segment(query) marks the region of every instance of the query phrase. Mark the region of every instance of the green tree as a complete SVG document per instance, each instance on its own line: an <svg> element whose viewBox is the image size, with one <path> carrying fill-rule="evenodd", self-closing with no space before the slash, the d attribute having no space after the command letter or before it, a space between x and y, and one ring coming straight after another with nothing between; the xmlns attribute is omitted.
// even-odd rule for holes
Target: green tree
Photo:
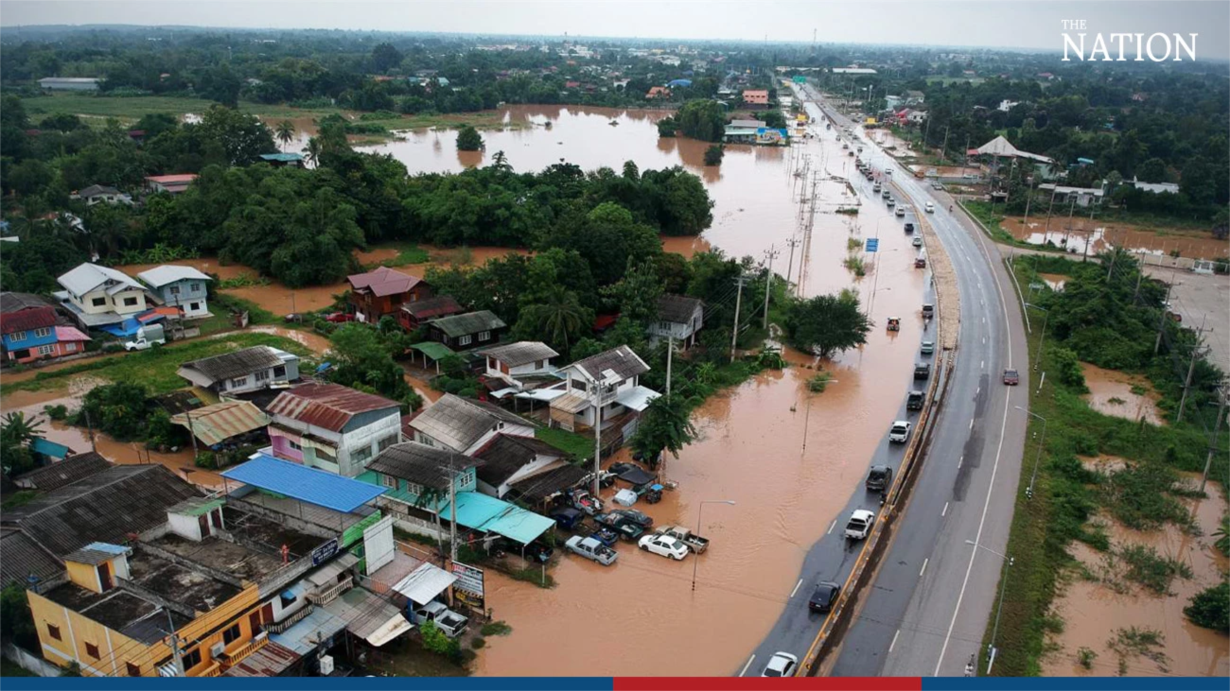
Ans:
<svg viewBox="0 0 1230 691"><path fill-rule="evenodd" d="M767 127L777 129L783 129L787 127L787 123L784 114L778 110L768 110L760 114L760 119L765 123Z"/></svg>
<svg viewBox="0 0 1230 691"><path fill-rule="evenodd" d="M672 138L676 136L677 124L674 118L667 116L658 121L657 126L658 132L660 137L665 137Z"/></svg>
<svg viewBox="0 0 1230 691"><path fill-rule="evenodd" d="M120 441L131 441L145 438L147 431L147 421L150 408L150 401L145 385L121 381L96 387L90 390L84 397L81 409L75 419L75 424L84 425L88 422L95 428Z"/></svg>
<svg viewBox="0 0 1230 691"><path fill-rule="evenodd" d="M461 151L478 151L482 149L484 144L481 136L473 126L469 125L465 125L458 131L457 140L457 148Z"/></svg>
<svg viewBox="0 0 1230 691"><path fill-rule="evenodd" d="M404 371L393 358L375 330L365 324L349 323L338 328L330 337L330 358L334 365L329 377L331 381L348 386L364 385L370 387L385 397L398 401L404 399L409 389L404 377Z"/></svg>
<svg viewBox="0 0 1230 691"><path fill-rule="evenodd" d="M206 111L198 128L203 138L220 144L229 165L247 165L260 161L260 155L270 153L276 149L273 137L269 128L256 117L228 107L215 105Z"/></svg>
<svg viewBox="0 0 1230 691"><path fill-rule="evenodd" d="M670 452L676 459L680 450L695 438L696 432L690 420L691 403L681 396L677 395L672 397L661 396L651 401L641 418L637 431L632 440L633 449L649 458L656 458L661 452Z"/></svg>
<svg viewBox="0 0 1230 691"><path fill-rule="evenodd" d="M689 100L678 110L674 118L678 128L684 135L692 138L710 142L721 142L725 129L725 115L722 106L714 100Z"/></svg>
<svg viewBox="0 0 1230 691"><path fill-rule="evenodd" d="M709 166L720 166L724 156L724 147L719 144L715 144L708 147L704 154L704 165Z"/></svg>
<svg viewBox="0 0 1230 691"><path fill-rule="evenodd" d="M1184 608L1184 614L1194 623L1200 626L1224 633L1230 630L1230 582L1223 577L1222 582L1217 585L1206 589L1192 597L1189 601L1189 605Z"/></svg>
<svg viewBox="0 0 1230 691"><path fill-rule="evenodd" d="M1166 178L1166 165L1164 160L1155 157L1145 161L1137 168L1137 176L1141 181L1149 183L1156 183L1165 182Z"/></svg>
<svg viewBox="0 0 1230 691"><path fill-rule="evenodd" d="M377 45L373 48L371 58L374 72L382 74L401 64L403 57L402 53L392 45L386 42Z"/></svg>
<svg viewBox="0 0 1230 691"><path fill-rule="evenodd" d="M6 643L13 643L28 650L37 650L39 643L37 631L29 606L24 584L15 581L5 585L0 593L0 640Z"/></svg>
<svg viewBox="0 0 1230 691"><path fill-rule="evenodd" d="M566 352L582 333L588 332L593 320L593 312L581 306L576 294L571 291L554 291L546 302L534 304L522 308L517 331L522 334L536 333L548 343L562 352Z"/></svg>
<svg viewBox="0 0 1230 691"><path fill-rule="evenodd" d="M275 135L278 141L284 146L294 140L296 132L294 124L288 120L282 120L277 126L275 130Z"/></svg>
<svg viewBox="0 0 1230 691"><path fill-rule="evenodd" d="M795 301L787 307L785 323L787 338L791 344L803 352L814 353L823 358L830 358L836 353L865 343L870 326L867 316L861 311L857 295L844 290L840 295L821 295L805 300Z"/></svg>
<svg viewBox="0 0 1230 691"><path fill-rule="evenodd" d="M621 318L635 321L642 330L652 321L656 321L658 314L657 302L663 291L662 283L658 279L656 267L653 260L648 258L637 264L630 261L623 276L618 282L603 290L604 295L614 300Z"/></svg>

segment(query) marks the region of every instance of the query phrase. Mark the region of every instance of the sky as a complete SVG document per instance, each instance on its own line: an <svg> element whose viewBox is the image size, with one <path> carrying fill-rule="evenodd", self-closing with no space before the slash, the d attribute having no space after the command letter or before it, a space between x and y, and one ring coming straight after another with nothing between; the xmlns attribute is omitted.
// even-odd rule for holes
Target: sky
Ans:
<svg viewBox="0 0 1230 691"><path fill-rule="evenodd" d="M259 28L309 28L495 34L739 40L812 41L813 31L818 42L1016 48L1061 51L1064 19L1084 19L1091 41L1093 33L1198 33L1197 58L1230 59L1230 1L1121 0L1110 2L1059 2L1000 0L865 2L852 0L762 1L694 0L690 1L604 0L532 1L454 0L450 2L399 0L255 0L243 3L223 0L0 0L0 27L46 24L123 24Z"/></svg>

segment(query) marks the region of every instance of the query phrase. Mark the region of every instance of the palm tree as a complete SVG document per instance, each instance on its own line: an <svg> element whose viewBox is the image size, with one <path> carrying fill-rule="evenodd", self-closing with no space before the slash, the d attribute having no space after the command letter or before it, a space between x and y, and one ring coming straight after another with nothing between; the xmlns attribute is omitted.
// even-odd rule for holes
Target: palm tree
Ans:
<svg viewBox="0 0 1230 691"><path fill-rule="evenodd" d="M322 149L322 145L317 137L311 137L307 142L303 152L307 161L313 164L313 166L318 166Z"/></svg>
<svg viewBox="0 0 1230 691"><path fill-rule="evenodd" d="M283 147L295 139L296 128L290 120L284 120L275 127L275 136L281 143Z"/></svg>
<svg viewBox="0 0 1230 691"><path fill-rule="evenodd" d="M42 422L34 419L27 419L22 411L8 414L3 417L3 423L0 427L0 434L6 443L23 446L37 439L42 438L43 434L41 430Z"/></svg>
<svg viewBox="0 0 1230 691"><path fill-rule="evenodd" d="M565 352L569 347L571 335L579 331L583 323L583 309L574 291L557 291L552 293L547 302L531 307L534 320L537 322L540 332L545 333L552 342L563 344Z"/></svg>

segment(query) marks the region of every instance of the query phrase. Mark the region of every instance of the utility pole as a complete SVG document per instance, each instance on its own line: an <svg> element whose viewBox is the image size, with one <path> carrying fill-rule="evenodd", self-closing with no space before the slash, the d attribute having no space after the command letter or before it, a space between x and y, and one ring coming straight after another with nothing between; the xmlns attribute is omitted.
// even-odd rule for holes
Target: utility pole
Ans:
<svg viewBox="0 0 1230 691"><path fill-rule="evenodd" d="M82 409L84 413L87 424L87 428L91 446L91 452L97 452L96 445L95 436L93 431L91 418L88 407L83 405Z"/></svg>
<svg viewBox="0 0 1230 691"><path fill-rule="evenodd" d="M788 261L788 269L785 279L787 283L787 291L789 286L790 277L793 265L793 256L795 247L799 244L800 240L796 238L792 238L787 241L788 246L790 247L790 251Z"/></svg>
<svg viewBox="0 0 1230 691"><path fill-rule="evenodd" d="M457 524L456 487L456 472L454 464L455 455L450 450L449 461L449 494L451 521L450 522L450 563L455 563L457 560L457 550L458 552L456 529Z"/></svg>
<svg viewBox="0 0 1230 691"><path fill-rule="evenodd" d="M199 451L196 437L191 415L191 410L185 410L185 416L187 421L194 452L194 461L199 458Z"/></svg>
<svg viewBox="0 0 1230 691"><path fill-rule="evenodd" d="M1225 416L1225 410L1227 395L1225 390L1218 388L1218 411L1212 438L1208 452L1200 486L1200 492L1204 493L1213 458L1217 450L1217 444L1220 428L1222 421Z"/></svg>
<svg viewBox="0 0 1230 691"><path fill-rule="evenodd" d="M1197 342L1193 350L1189 367L1185 380L1183 391L1176 419L1177 422L1181 422L1184 414L1186 399L1187 399L1194 370L1194 365L1202 353L1203 345L1201 341L1201 336L1204 329L1204 318L1200 327L1196 333Z"/></svg>
<svg viewBox="0 0 1230 691"><path fill-rule="evenodd" d="M673 351L673 336L668 334L667 364L666 385L666 395L669 400L671 390L672 357Z"/></svg>
<svg viewBox="0 0 1230 691"><path fill-rule="evenodd" d="M733 363L736 355L737 339L739 328L739 316L741 304L741 293L745 278L742 274L736 280L738 287L737 293L736 308L734 318L734 322L732 330L731 361Z"/></svg>
<svg viewBox="0 0 1230 691"><path fill-rule="evenodd" d="M946 147L950 129L950 125L946 127L945 134L943 142L941 149L941 161L946 160Z"/></svg>
<svg viewBox="0 0 1230 691"><path fill-rule="evenodd" d="M1027 233L1028 231L1028 218L1032 197L1034 178L1033 176L1029 176L1027 180L1028 185L1027 202L1024 219L1023 220L1023 227Z"/></svg>
<svg viewBox="0 0 1230 691"><path fill-rule="evenodd" d="M971 135L967 134L967 143L965 148L963 151L963 155L962 159L963 163L962 168L962 174L963 178L968 164L969 141Z"/></svg>
<svg viewBox="0 0 1230 691"><path fill-rule="evenodd" d="M1051 219L1054 201L1057 190L1057 186L1052 188L1052 193L1048 207L1047 220L1044 229L1044 233L1043 244L1045 244L1047 240L1047 235L1049 232L1049 224Z"/></svg>
<svg viewBox="0 0 1230 691"><path fill-rule="evenodd" d="M1159 317L1158 331L1155 343L1154 355L1159 354L1165 322L1167 309L1166 306L1169 301L1170 292L1177 276L1177 268L1172 275L1172 280L1168 283L1166 295Z"/></svg>
<svg viewBox="0 0 1230 691"><path fill-rule="evenodd" d="M1074 195L1070 202L1069 222L1066 229L1064 243L1064 251L1067 252L1067 248L1070 236L1073 229L1072 224L1076 197Z"/></svg>
<svg viewBox="0 0 1230 691"><path fill-rule="evenodd" d="M175 630L170 610L164 607L164 611L167 616L169 628L170 644L173 653L174 665L177 671L177 676L184 677L186 673L183 662L180 647L180 640Z"/></svg>
<svg viewBox="0 0 1230 691"><path fill-rule="evenodd" d="M768 322L769 296L770 298L773 274L772 269L773 259L781 252L775 251L775 245L771 244L770 249L764 253L768 260L767 277L765 298L764 307L763 324L762 328L767 330Z"/></svg>

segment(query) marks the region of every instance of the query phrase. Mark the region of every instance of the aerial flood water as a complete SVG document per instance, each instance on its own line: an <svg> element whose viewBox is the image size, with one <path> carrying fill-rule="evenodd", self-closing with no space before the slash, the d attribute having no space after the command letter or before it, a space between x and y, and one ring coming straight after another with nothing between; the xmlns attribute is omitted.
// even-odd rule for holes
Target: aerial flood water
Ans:
<svg viewBox="0 0 1230 691"><path fill-rule="evenodd" d="M806 606L790 600L806 550L826 531L863 480L868 462L904 396L923 325L918 315L926 274L914 268L910 239L880 201L864 199L857 217L834 214L835 208L859 203L840 179L853 172L853 159L829 137L784 148L728 147L720 169L701 166L705 143L682 138L658 138L655 123L660 113L566 107L514 107L506 117L538 123L532 128L484 132L485 153L458 154L452 132L413 132L398 141L364 149L393 154L412 171L455 171L486 163L499 150L517 171L537 170L565 159L589 171L603 165L618 170L630 159L642 170L680 165L701 176L715 202L713 226L699 238L666 238L666 249L687 255L713 247L735 257L750 255L760 261L772 244L779 251L773 269L783 276L797 222L802 154L810 154L812 172L824 165L810 253L796 252L790 278L797 281L801 264L806 263L805 296L856 288L866 303L874 288L874 327L864 348L847 352L829 364L792 352L792 368L765 373L706 402L693 417L701 437L665 465L665 476L679 485L657 505L637 507L654 517L656 525L679 523L713 540L711 549L698 559L695 591L690 560L674 562L621 543L619 561L609 569L566 555L552 571L558 585L550 591L488 571L488 606L514 629L509 637L492 638L475 661L474 672L485 675L726 675L736 672L785 606ZM857 282L842 264L849 237L863 238L880 236L879 263ZM810 394L805 384L819 364L832 371L834 381L823 394ZM902 332L887 335L883 326L888 316L902 317ZM736 505L708 504L697 524L701 500L733 500Z"/></svg>

